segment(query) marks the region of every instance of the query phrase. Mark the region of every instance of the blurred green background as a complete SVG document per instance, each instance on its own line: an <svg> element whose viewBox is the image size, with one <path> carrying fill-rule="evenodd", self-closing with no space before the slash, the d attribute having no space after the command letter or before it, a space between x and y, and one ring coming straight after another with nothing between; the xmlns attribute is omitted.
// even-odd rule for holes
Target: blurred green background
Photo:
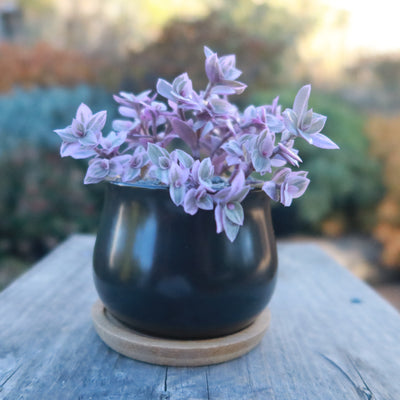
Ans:
<svg viewBox="0 0 400 400"><path fill-rule="evenodd" d="M341 147L341 151L323 152L305 146L301 148L305 169L310 171L311 184L307 193L290 208L274 207L274 224L279 237L302 235L337 237L351 234L376 240L380 243L379 268L400 270L400 188L398 184L398 171L400 167L400 30L390 0L382 0L377 6L360 1L296 0L85 0L0 0L0 288L73 232L96 232L104 192L102 185L83 185L86 162L60 158L58 153L60 141L52 131L69 124L79 104L83 101L96 111L106 109L111 120L118 110L110 95L121 90L137 92L154 87L158 76L170 80L186 70L198 89L205 83L203 45L207 45L220 54L235 53L248 90L238 100L238 105L269 103L279 93L283 105L290 106L297 89L305 83L312 83L311 107L328 117L325 133Z"/></svg>

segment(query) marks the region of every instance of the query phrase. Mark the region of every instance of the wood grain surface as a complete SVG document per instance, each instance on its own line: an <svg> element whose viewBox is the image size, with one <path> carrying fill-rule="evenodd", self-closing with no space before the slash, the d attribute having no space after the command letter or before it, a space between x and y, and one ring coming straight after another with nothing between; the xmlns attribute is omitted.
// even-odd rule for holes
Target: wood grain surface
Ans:
<svg viewBox="0 0 400 400"><path fill-rule="evenodd" d="M91 277L91 261L94 237L79 235L72 237L0 294L0 400L27 399L102 399L147 400L151 399L188 400L204 399L259 400L331 400L400 400L400 314L365 284L348 273L317 246L304 243L279 245L279 276L276 291L270 305L272 317L270 327L259 345L248 354L228 362L211 366L189 368L157 366L133 360L116 353L104 344L95 331L91 319L91 307L97 298Z"/></svg>

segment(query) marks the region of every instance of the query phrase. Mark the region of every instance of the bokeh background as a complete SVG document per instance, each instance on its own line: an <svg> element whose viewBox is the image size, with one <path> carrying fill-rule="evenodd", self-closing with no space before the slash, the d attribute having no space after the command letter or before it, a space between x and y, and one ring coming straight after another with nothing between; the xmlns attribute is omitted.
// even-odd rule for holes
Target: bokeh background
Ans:
<svg viewBox="0 0 400 400"><path fill-rule="evenodd" d="M198 89L205 83L203 45L207 45L220 54L236 53L238 67L244 71L241 80L248 84L248 89L237 101L239 106L269 103L279 93L282 105L289 106L299 87L312 82L311 106L328 117L325 133L341 147L340 151L320 151L306 147L301 149L305 169L310 171L311 184L307 193L290 208L273 207L275 230L280 238L313 237L346 249L356 247L371 260L375 269L391 279L398 279L400 268L400 44L399 6L396 1L367 2L359 0L4 0L0 1L0 289L73 232L95 232L103 199L103 185L82 185L86 162L59 158L60 140L53 131L69 124L79 104L83 101L96 111L106 109L111 120L118 110L110 95L121 90L137 92L154 87L158 76L170 80L186 70Z"/></svg>

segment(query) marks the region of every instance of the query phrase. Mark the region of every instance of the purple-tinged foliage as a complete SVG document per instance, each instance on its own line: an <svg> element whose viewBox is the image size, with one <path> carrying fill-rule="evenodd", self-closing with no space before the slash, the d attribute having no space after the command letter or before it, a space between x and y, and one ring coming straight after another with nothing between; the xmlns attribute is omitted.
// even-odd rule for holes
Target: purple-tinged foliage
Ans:
<svg viewBox="0 0 400 400"><path fill-rule="evenodd" d="M317 147L328 149L338 149L338 146L327 137L320 133L324 126L326 121L326 117L316 113L311 109L308 110L308 103L311 91L311 85L306 85L300 89L295 98L293 106L293 109L287 109L283 114L284 120L284 124L289 134L292 138L301 137L309 143Z"/></svg>
<svg viewBox="0 0 400 400"><path fill-rule="evenodd" d="M170 196L175 205L182 206L186 214L195 215L199 209L214 211L217 233L224 232L230 241L234 240L244 222L244 212L241 203L251 189L261 189L272 199L280 202L285 206L291 206L292 200L303 195L310 182L305 171L292 171L292 167L298 167L302 161L295 146L295 142L298 137L317 147L336 150L337 145L321 133L327 118L312 111L308 106L311 89L310 85L303 86L296 95L292 108L282 111L277 97L269 104L257 107L250 105L241 113L235 105L229 101L228 96L242 93L247 86L237 80L242 72L237 68L235 55L220 56L205 46L205 71L209 81L205 90L196 92L187 73L181 74L170 83L162 79L157 82L156 92L146 91L136 95L122 91L113 98L119 105L119 112L122 118L112 121L113 131L106 135L102 134L107 114L104 110L94 114L86 105L81 104L71 125L66 128L55 131L62 140L61 155L76 158L91 158L84 183L96 183L103 180L120 181L130 183L142 180L155 180L169 188Z"/></svg>

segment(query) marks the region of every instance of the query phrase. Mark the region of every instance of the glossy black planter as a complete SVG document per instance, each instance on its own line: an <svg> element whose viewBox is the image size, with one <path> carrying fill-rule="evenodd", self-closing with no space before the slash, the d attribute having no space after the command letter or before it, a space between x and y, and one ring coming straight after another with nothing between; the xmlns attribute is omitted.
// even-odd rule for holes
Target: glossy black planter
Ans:
<svg viewBox="0 0 400 400"><path fill-rule="evenodd" d="M254 189L243 202L245 221L235 241L231 243L224 234L216 234L213 212L200 210L195 216L186 215L181 207L176 207L169 198L168 190L154 186L139 187L114 183L109 183L106 190L106 198L94 251L94 280L100 298L106 307L115 317L134 328L156 336L180 338L205 338L221 336L235 332L249 325L265 307L272 295L275 285L277 263L276 246L271 220L269 198L262 192Z"/></svg>

